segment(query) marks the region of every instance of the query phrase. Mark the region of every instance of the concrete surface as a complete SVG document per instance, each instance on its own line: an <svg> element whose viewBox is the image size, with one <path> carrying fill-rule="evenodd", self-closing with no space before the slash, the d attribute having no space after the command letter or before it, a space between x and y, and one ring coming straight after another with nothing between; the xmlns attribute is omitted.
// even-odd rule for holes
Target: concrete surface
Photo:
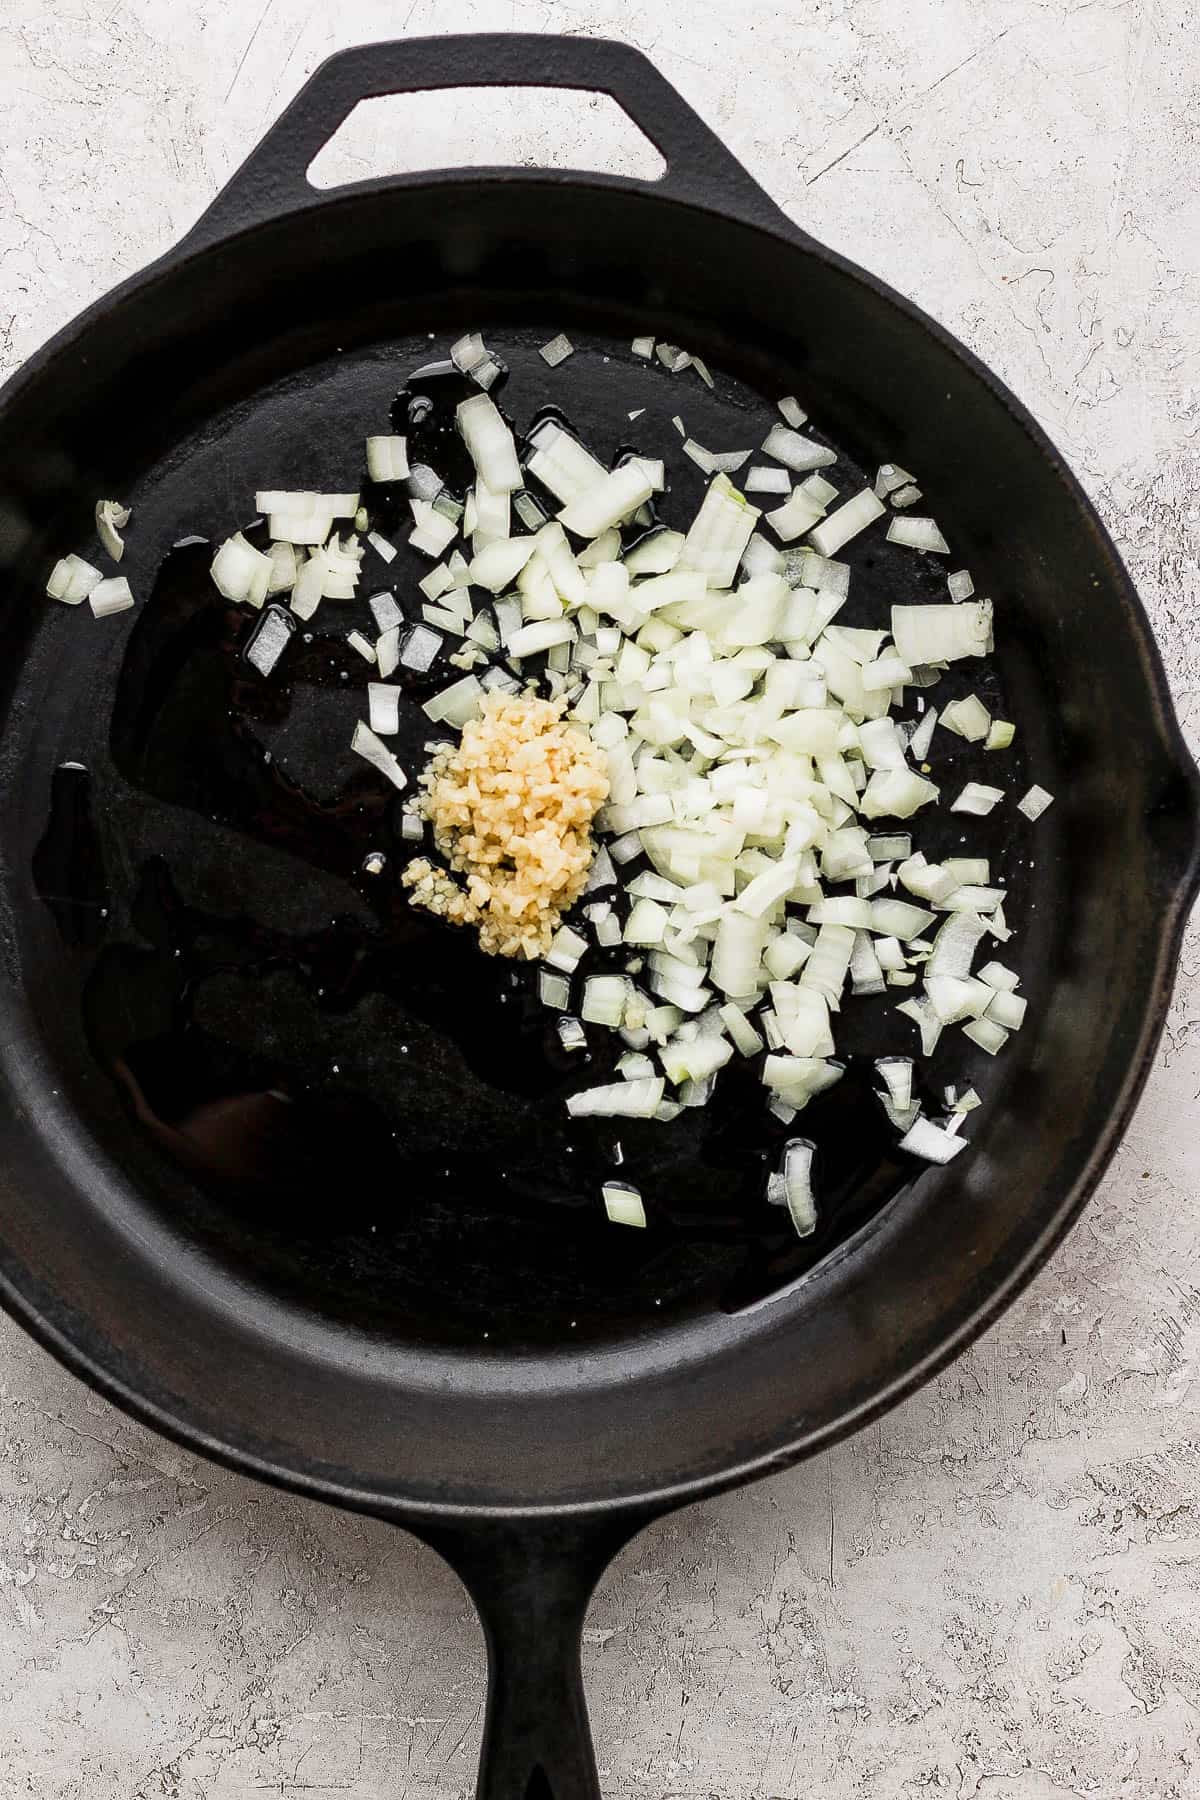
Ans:
<svg viewBox="0 0 1200 1800"><path fill-rule="evenodd" d="M1198 728L1197 493L1200 482L1200 106L1192 11L1184 0L813 0L813 4L495 0L485 3L271 0L248 9L207 0L4 0L0 30L0 348L8 369L79 308L177 238L310 69L332 48L389 34L486 26L620 34L646 48L798 221L915 295L1001 372L1047 424L1088 485L1142 586L1192 735ZM1065 1250L998 1328L926 1393L826 1460L681 1515L640 1538L605 1581L591 1614L586 1668L607 1792L615 1800L980 1796L982 1800L1200 1796L1200 1453L1197 1446L1198 957L1193 939L1163 1052L1137 1121L1102 1192ZM244 1800L264 1794L335 1800L444 1800L470 1792L480 1724L482 1642L461 1590L434 1557L396 1533L262 1490L158 1441L97 1400L9 1326L0 1327L0 1795L56 1800ZM487 145L494 111L443 100L421 112L411 167ZM507 126L491 153L540 159L567 116L550 109ZM584 103L561 130L624 168L629 139ZM370 157L376 126L332 159L348 172Z"/></svg>

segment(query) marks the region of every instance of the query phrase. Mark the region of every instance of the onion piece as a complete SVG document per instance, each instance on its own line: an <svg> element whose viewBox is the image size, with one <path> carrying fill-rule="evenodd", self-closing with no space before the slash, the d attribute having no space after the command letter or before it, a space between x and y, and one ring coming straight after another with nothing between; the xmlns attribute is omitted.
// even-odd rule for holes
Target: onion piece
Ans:
<svg viewBox="0 0 1200 1800"><path fill-rule="evenodd" d="M939 716L936 709L930 707L913 732L908 744L908 751L912 758L919 763L923 763L930 750L934 730L938 722Z"/></svg>
<svg viewBox="0 0 1200 1800"><path fill-rule="evenodd" d="M522 479L511 431L487 394L479 394L460 403L456 410L456 421L479 477L494 494L508 494L521 487Z"/></svg>
<svg viewBox="0 0 1200 1800"><path fill-rule="evenodd" d="M382 633L402 624L404 620L404 614L389 591L384 591L369 597L368 603L377 631Z"/></svg>
<svg viewBox="0 0 1200 1800"><path fill-rule="evenodd" d="M433 557L440 557L459 532L455 521L436 511L431 503L413 498L410 502L416 523L407 540L412 547ZM486 400L486 396L478 397Z"/></svg>
<svg viewBox="0 0 1200 1800"><path fill-rule="evenodd" d="M331 520L342 519L352 520L359 507L361 496L357 493L320 493L308 491L258 490L255 495L255 508L258 513L266 515L281 513L291 515L312 514L327 515Z"/></svg>
<svg viewBox="0 0 1200 1800"><path fill-rule="evenodd" d="M569 432L552 420L548 420L532 434L534 452L528 459L528 471L562 502L569 503L596 485L607 473L604 466Z"/></svg>
<svg viewBox="0 0 1200 1800"><path fill-rule="evenodd" d="M960 700L951 702L943 707L940 721L943 727L970 742L982 742L986 737L992 721L987 709L974 693Z"/></svg>
<svg viewBox="0 0 1200 1800"><path fill-rule="evenodd" d="M402 692L399 687L382 682L369 682L367 687L370 729L378 736L395 736L399 730L399 711Z"/></svg>
<svg viewBox="0 0 1200 1800"><path fill-rule="evenodd" d="M1000 1025L989 1018L974 1018L962 1026L963 1034L990 1055L996 1056L1007 1042L1010 1033Z"/></svg>
<svg viewBox="0 0 1200 1800"><path fill-rule="evenodd" d="M294 546L289 543L271 543L268 553L273 567L268 582L268 597L279 593L288 592L294 588L301 564Z"/></svg>
<svg viewBox="0 0 1200 1800"><path fill-rule="evenodd" d="M1004 796L1005 790L969 781L951 805L951 811L979 816L987 816Z"/></svg>
<svg viewBox="0 0 1200 1800"><path fill-rule="evenodd" d="M409 471L405 437L393 435L367 436L366 443L366 457L368 472L371 480L380 483L388 483L408 478Z"/></svg>
<svg viewBox="0 0 1200 1800"><path fill-rule="evenodd" d="M460 728L479 714L484 691L477 677L472 674L468 674L424 703L422 709L431 720Z"/></svg>
<svg viewBox="0 0 1200 1800"><path fill-rule="evenodd" d="M573 973L588 947L586 939L570 927L562 925L555 933L545 959L548 965L565 973Z"/></svg>
<svg viewBox="0 0 1200 1800"><path fill-rule="evenodd" d="M985 655L991 647L992 603L985 600L950 604L912 604L894 605L891 610L892 636L898 652L914 669L928 663L953 661L964 657Z"/></svg>
<svg viewBox="0 0 1200 1800"><path fill-rule="evenodd" d="M927 967L927 974L933 976L945 975L963 978L969 975L977 947L988 930L987 921L977 913L966 911L951 914L938 932Z"/></svg>
<svg viewBox="0 0 1200 1800"><path fill-rule="evenodd" d="M271 558L254 548L239 531L223 542L216 552L211 567L212 579L221 595L230 601L261 608L266 599L273 568Z"/></svg>
<svg viewBox="0 0 1200 1800"><path fill-rule="evenodd" d="M539 999L543 1005L554 1010L565 1011L570 1004L570 981L566 975L544 968L539 970L538 987Z"/></svg>
<svg viewBox="0 0 1200 1800"><path fill-rule="evenodd" d="M442 647L444 641L439 633L423 625L416 625L406 637L397 657L399 665L423 673L429 669ZM380 653L379 658L381 675L383 671L383 657ZM377 650L381 650L382 640Z"/></svg>
<svg viewBox="0 0 1200 1800"><path fill-rule="evenodd" d="M128 524L131 514L130 510L114 500L101 500L96 503L95 518L97 532L104 549L114 561L120 562L123 557L125 546L119 532Z"/></svg>
<svg viewBox="0 0 1200 1800"><path fill-rule="evenodd" d="M489 389L502 372L502 366L486 347L480 334L471 332L458 340L451 346L450 354L451 360L458 369L476 382L483 389Z"/></svg>
<svg viewBox="0 0 1200 1800"><path fill-rule="evenodd" d="M403 790L408 784L407 775L392 752L365 722L360 719L356 724L351 745L352 750L366 760L381 773L398 789Z"/></svg>
<svg viewBox="0 0 1200 1800"><path fill-rule="evenodd" d="M772 467L768 465L755 465L748 470L744 483L745 492L759 492L788 495L792 492L792 483L790 475L786 469Z"/></svg>
<svg viewBox="0 0 1200 1800"><path fill-rule="evenodd" d="M917 1157L935 1164L946 1165L966 1146L965 1140L945 1130L926 1118L919 1116L899 1142L899 1148Z"/></svg>
<svg viewBox="0 0 1200 1800"><path fill-rule="evenodd" d="M804 1139L791 1139L784 1148L783 1177L786 1203L797 1235L802 1238L812 1235L816 1230L817 1210L813 1193L811 1175L815 1146L812 1141Z"/></svg>
<svg viewBox="0 0 1200 1800"><path fill-rule="evenodd" d="M993 720L984 743L984 749L989 752L1007 749L1011 746L1015 736L1015 726L1009 721Z"/></svg>
<svg viewBox="0 0 1200 1800"><path fill-rule="evenodd" d="M805 472L831 465L837 461L837 453L783 425L773 425L761 447L764 453L797 472Z"/></svg>
<svg viewBox="0 0 1200 1800"><path fill-rule="evenodd" d="M949 554L949 546L934 519L926 517L893 517L889 524L887 534L888 541L917 549L940 554Z"/></svg>
<svg viewBox="0 0 1200 1800"><path fill-rule="evenodd" d="M810 530L821 518L825 509L797 488L786 502L765 515L766 522L783 542L791 542Z"/></svg>
<svg viewBox="0 0 1200 1800"><path fill-rule="evenodd" d="M531 537L500 539L479 550L470 562L470 578L472 583L495 593L510 586L534 552L536 540Z"/></svg>
<svg viewBox="0 0 1200 1800"><path fill-rule="evenodd" d="M884 505L869 488L864 488L832 513L809 533L814 550L824 556L831 556L886 511Z"/></svg>
<svg viewBox="0 0 1200 1800"><path fill-rule="evenodd" d="M127 579L119 577L101 580L90 591L88 599L93 615L98 618L112 615L133 607L134 598Z"/></svg>
<svg viewBox="0 0 1200 1800"><path fill-rule="evenodd" d="M719 474L711 482L681 549L675 569L705 574L711 588L729 587L736 576L739 563L760 516L759 511L748 503L725 475Z"/></svg>
<svg viewBox="0 0 1200 1800"><path fill-rule="evenodd" d="M573 642L577 635L576 629L570 620L563 619L558 621L539 621L523 626L512 634L506 646L508 653L515 657L524 657L545 651L556 645Z"/></svg>
<svg viewBox="0 0 1200 1800"><path fill-rule="evenodd" d="M555 367L574 353L575 347L564 334L559 334L540 347L539 354L550 367Z"/></svg>
<svg viewBox="0 0 1200 1800"><path fill-rule="evenodd" d="M947 587L952 601L957 603L970 598L975 591L973 580L968 570L964 569L949 574L947 578Z"/></svg>
<svg viewBox="0 0 1200 1800"><path fill-rule="evenodd" d="M874 484L874 491L881 500L914 480L910 473L897 465L886 463L879 467Z"/></svg>
<svg viewBox="0 0 1200 1800"><path fill-rule="evenodd" d="M602 1195L607 1216L611 1222L635 1228L646 1228L647 1222L643 1201L639 1190L630 1184L610 1180L602 1184Z"/></svg>
<svg viewBox="0 0 1200 1800"><path fill-rule="evenodd" d="M1053 802L1055 796L1035 783L1017 803L1017 810L1032 822L1037 820Z"/></svg>
<svg viewBox="0 0 1200 1800"><path fill-rule="evenodd" d="M587 487L566 505L558 515L562 525L577 535L589 540L624 520L655 493L655 483L647 464L641 459L631 458Z"/></svg>
<svg viewBox="0 0 1200 1800"><path fill-rule="evenodd" d="M77 605L84 601L103 579L101 571L72 552L56 563L47 582L46 592L49 597L69 605Z"/></svg>
<svg viewBox="0 0 1200 1800"><path fill-rule="evenodd" d="M632 339L631 348L634 354L647 360L653 355L655 340L653 336L643 336Z"/></svg>
<svg viewBox="0 0 1200 1800"><path fill-rule="evenodd" d="M666 1083L661 1076L643 1081L623 1082L586 1089L569 1097L566 1102L567 1113L572 1117L594 1116L652 1118L664 1095Z"/></svg>
<svg viewBox="0 0 1200 1800"><path fill-rule="evenodd" d="M629 982L625 976L596 975L585 981L580 1017L586 1022L601 1025L614 1030L621 1027L629 994Z"/></svg>

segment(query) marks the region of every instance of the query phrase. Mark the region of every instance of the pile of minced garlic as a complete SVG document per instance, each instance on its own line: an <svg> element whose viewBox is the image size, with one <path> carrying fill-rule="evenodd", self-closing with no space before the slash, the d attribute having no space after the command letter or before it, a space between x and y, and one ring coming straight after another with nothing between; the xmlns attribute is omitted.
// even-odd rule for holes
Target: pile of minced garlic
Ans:
<svg viewBox="0 0 1200 1800"><path fill-rule="evenodd" d="M402 877L413 903L453 922L477 927L482 948L490 954L535 959L545 954L562 917L584 890L592 857L591 821L609 793L604 755L582 726L564 721L565 701L494 693L484 701L481 716L464 727L459 745L436 750L421 778L420 812L432 825L435 844L460 881L421 857L408 865Z"/></svg>

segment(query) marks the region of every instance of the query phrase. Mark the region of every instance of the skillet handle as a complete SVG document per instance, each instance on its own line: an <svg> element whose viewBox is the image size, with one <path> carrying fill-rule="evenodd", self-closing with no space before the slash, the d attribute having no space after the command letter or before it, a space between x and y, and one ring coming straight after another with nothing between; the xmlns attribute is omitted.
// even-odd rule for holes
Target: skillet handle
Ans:
<svg viewBox="0 0 1200 1800"><path fill-rule="evenodd" d="M363 45L337 53L321 64L182 242L190 250L315 204L317 194L305 175L314 158L361 100L385 95L469 87L547 87L609 94L663 155L668 168L658 182L629 182L624 178L587 174L583 180L654 190L775 229L795 230L779 208L652 63L633 47L613 40L544 34L497 33L416 38ZM428 175L404 175L352 185L338 192L416 184ZM578 183L578 171L546 170L544 180ZM512 171L472 169L471 178L494 182Z"/></svg>
<svg viewBox="0 0 1200 1800"><path fill-rule="evenodd" d="M489 1683L476 1800L602 1800L581 1676L582 1629L589 1600L605 1567L646 1520L625 1515L613 1521L477 1521L461 1527L414 1527L421 1538L442 1555L463 1581L480 1614L488 1650Z"/></svg>

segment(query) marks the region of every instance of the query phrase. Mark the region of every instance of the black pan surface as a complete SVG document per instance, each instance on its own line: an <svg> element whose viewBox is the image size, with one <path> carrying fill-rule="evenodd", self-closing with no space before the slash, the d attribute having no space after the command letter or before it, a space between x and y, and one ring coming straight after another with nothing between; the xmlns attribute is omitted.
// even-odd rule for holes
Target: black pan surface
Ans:
<svg viewBox="0 0 1200 1800"><path fill-rule="evenodd" d="M462 1567L483 1605L504 1709L501 1621L562 1600L544 1558L581 1555L562 1615L575 1619L607 1552L654 1509L806 1454L891 1403L966 1342L1043 1260L1097 1180L1133 1104L1162 1022L1182 919L1196 879L1196 790L1143 613L1093 511L1043 435L994 379L917 310L796 233L634 52L583 40L484 39L372 47L329 63L186 245L68 328L0 397L0 549L4 571L0 820L0 1273L8 1306L75 1368L156 1424L253 1472L415 1525ZM581 1083L527 979L404 906L396 806L348 749L365 673L344 632L369 620L365 602L323 607L267 683L245 664L249 618L214 594L205 545L245 521L257 486L352 486L361 438L446 377L413 377L465 329L480 329L510 370L500 401L520 431L553 405L606 457L631 446L668 457L667 519L690 517L702 485L670 422L718 448L760 443L780 395L793 392L865 480L882 459L912 467L954 550L949 562L859 539L847 623L885 624L892 599L942 598L946 567L968 566L997 606L996 670L948 678L938 700L974 689L1019 728L1000 778L1018 794L1035 778L1058 796L1036 827L1007 806L969 831L1007 885L1030 1022L997 1062L948 1033L930 1077L979 1087L969 1153L941 1172L898 1155L861 1072L869 1054L912 1048L914 1029L885 1005L858 1003L846 1014L847 1080L803 1116L820 1149L821 1230L799 1246L763 1189L784 1137L751 1073L725 1083L713 1108L667 1127L607 1122L566 1130L563 1096ZM531 77L614 92L671 158L663 187L520 171L365 184L316 202L297 173L363 93ZM52 557L86 542L91 503L111 492L135 506L125 566L142 605L99 623L38 598ZM645 1236L604 1224L598 1183L618 1163L648 1197ZM685 344L714 368L715 392L630 354L641 331ZM560 1791L591 1793L577 1690L566 1682ZM996 775L996 760L942 740L937 773L947 789ZM415 769L430 731L418 705L443 675L410 683L400 754ZM425 565L406 549L362 583L405 595ZM522 1793L530 1757L494 1748L492 1794ZM562 329L580 350L551 372L536 347ZM588 1047L587 1080L601 1079L614 1053L600 1032ZM931 837L949 854L963 823L943 814ZM572 1661L569 1633L546 1623L545 1642Z"/></svg>

